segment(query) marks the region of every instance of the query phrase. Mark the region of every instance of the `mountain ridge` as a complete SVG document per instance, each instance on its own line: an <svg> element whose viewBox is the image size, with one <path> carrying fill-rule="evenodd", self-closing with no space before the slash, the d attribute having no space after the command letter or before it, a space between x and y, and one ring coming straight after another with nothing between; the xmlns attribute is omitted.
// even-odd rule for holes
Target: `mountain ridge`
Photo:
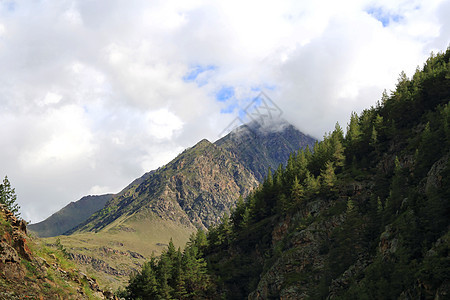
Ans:
<svg viewBox="0 0 450 300"><path fill-rule="evenodd" d="M252 172L258 181L263 180L268 168L276 169L280 163L286 162L290 153L306 146L312 147L315 139L298 131L295 127L282 119L273 119L268 121L260 120L256 120L244 125L232 132L212 143L226 150L237 156L239 160L248 162L246 167ZM115 197L120 197L134 186L139 185L153 175L158 170L152 170L135 179L118 193L112 194L86 196L75 202L71 202L59 211L42 221L34 224L29 224L29 230L38 236L43 237L49 237L67 233L69 234L96 212L102 209L108 201ZM249 151L250 147L257 150L259 141L268 144L269 140L272 145L278 145L280 149L270 149L271 145L265 145L265 149L270 151ZM97 202L94 208L88 208L94 203L87 203L89 198L93 199L106 199L106 201ZM206 139L201 139L195 146L206 142L211 143ZM78 211L84 205L88 205L85 212ZM193 147L189 147L182 152L187 151Z"/></svg>
<svg viewBox="0 0 450 300"><path fill-rule="evenodd" d="M148 174L147 178L137 184L130 185L108 203L109 207L106 211L100 211L83 223L96 222L95 218L100 218L103 225L94 225L90 227L82 224L64 233L71 234L78 231L101 230L107 222L112 222L124 213L125 206L130 207L126 211L131 214L135 212L130 206L136 206L143 205L142 199L137 199L134 192L143 193L152 197L163 194L171 196L185 212L193 222L194 227L205 229L218 222L223 213L230 213L230 208L235 203L214 203L220 206L219 210L211 208L208 212L215 217L207 216L201 211L199 204L191 203L186 207L183 195L188 194L198 202L205 203L204 196L211 201L215 201L213 188L209 187L209 193L203 194L192 193L193 189L204 188L201 183L206 181L187 182L192 186L177 189L177 182L186 178L186 174L176 174L178 170L190 173L196 171L193 169L183 169L185 165L201 164L200 157L207 157L212 165L218 165L222 167L220 174L228 173L223 163L240 170L234 175L228 174L229 182L237 181L238 185L232 188L234 196L246 196L248 192L245 187L255 187L257 182L262 180L269 168L277 168L279 164L285 163L292 152L307 146L311 147L314 139L300 132L292 125L283 120L271 120L277 128L274 130L270 128L270 122L262 123L254 121L241 127L238 137L234 131L213 143L204 138L197 143L184 151L167 164ZM153 211L161 216L165 214L164 210L152 207ZM190 221L178 215L183 225L188 225ZM142 185L149 180L153 181L151 187ZM250 178L245 184L239 183L246 177ZM197 172L197 178L201 178L204 174ZM203 215L207 220L203 221L199 214ZM228 195L222 194L222 196L231 199ZM206 170L212 166L205 165ZM214 153L209 157L207 152ZM177 205L171 209L178 209ZM258 156L262 159L254 159ZM210 178L213 182L216 178ZM148 189L148 193L143 190Z"/></svg>

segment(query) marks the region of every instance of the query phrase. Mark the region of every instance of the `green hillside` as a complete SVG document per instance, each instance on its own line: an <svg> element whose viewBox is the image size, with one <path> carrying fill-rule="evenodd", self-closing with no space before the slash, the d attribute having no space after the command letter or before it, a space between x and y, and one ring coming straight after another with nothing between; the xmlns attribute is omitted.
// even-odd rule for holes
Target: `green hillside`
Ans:
<svg viewBox="0 0 450 300"><path fill-rule="evenodd" d="M401 73L395 92L384 93L377 105L365 110L359 115L352 113L345 136L339 125L311 150L303 150L292 153L287 163L267 175L266 180L232 211L231 216L210 229L205 243L197 243L192 239L186 249L195 248L194 264L185 258L186 252L175 255L173 249L166 250L159 261L148 263L137 276L132 277L129 285L122 295L128 297L154 295L148 299L168 296L179 299L393 299L447 299L450 294L449 224L450 220L450 47L446 52L431 56L423 66L410 79ZM205 285L193 291L189 284L198 282L198 274L206 273Z"/></svg>

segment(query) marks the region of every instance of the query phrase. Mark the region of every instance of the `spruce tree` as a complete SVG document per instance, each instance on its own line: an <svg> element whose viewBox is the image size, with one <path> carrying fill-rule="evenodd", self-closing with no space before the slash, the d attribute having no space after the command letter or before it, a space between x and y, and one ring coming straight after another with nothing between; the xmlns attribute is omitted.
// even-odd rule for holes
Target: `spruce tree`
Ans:
<svg viewBox="0 0 450 300"><path fill-rule="evenodd" d="M15 189L13 188L12 188L7 176L5 176L5 177L2 184L0 184L0 203L6 206L6 208L12 212L16 217L20 217L20 211L19 213L20 208L18 204L16 202L17 197L15 193Z"/></svg>
<svg viewBox="0 0 450 300"><path fill-rule="evenodd" d="M333 187L334 186L336 181L336 177L334 167L332 162L327 162L325 166L325 169L322 170L320 177L322 181L322 189L325 191L330 191Z"/></svg>
<svg viewBox="0 0 450 300"><path fill-rule="evenodd" d="M297 177L295 177L291 189L292 205L296 206L301 203L302 200L304 196L304 189L302 185L299 182Z"/></svg>

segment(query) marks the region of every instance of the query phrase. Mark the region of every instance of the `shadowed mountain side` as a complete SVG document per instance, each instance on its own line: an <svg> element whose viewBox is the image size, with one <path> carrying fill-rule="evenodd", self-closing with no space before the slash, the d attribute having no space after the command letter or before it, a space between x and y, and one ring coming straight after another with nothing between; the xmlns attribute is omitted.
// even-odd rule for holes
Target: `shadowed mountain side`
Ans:
<svg viewBox="0 0 450 300"><path fill-rule="evenodd" d="M86 196L75 202L72 202L43 221L35 224L28 225L28 229L40 237L48 237L60 235L89 218L94 213L104 207L107 202L115 195L111 194L105 194L107 195L93 196Z"/></svg>
<svg viewBox="0 0 450 300"><path fill-rule="evenodd" d="M216 145L235 154L242 163L253 172L258 181L262 181L266 175L269 167L273 170L277 169L280 163L285 164L288 159L290 154L308 146L312 149L316 140L310 136L304 134L283 119L275 120L261 120L250 122L249 124L242 126L231 132L231 133L215 142Z"/></svg>

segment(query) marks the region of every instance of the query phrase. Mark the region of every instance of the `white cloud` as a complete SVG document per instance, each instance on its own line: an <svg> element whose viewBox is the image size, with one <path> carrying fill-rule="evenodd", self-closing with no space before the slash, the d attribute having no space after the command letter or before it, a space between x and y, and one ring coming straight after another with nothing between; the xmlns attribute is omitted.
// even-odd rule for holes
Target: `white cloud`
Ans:
<svg viewBox="0 0 450 300"><path fill-rule="evenodd" d="M38 221L56 210L88 193L117 192L135 178L166 163L183 149L203 138L214 140L262 88L283 111L286 118L308 133L320 137L339 121L344 128L351 111L359 111L375 103L380 97L383 89L393 89L400 71L404 70L410 75L426 58L430 51L444 50L448 45L450 4L444 0L420 1L355 0L347 1L145 1L110 1L107 6L102 1L28 2L0 3L0 137L0 165L16 187L24 218ZM216 94L224 87L232 87L235 93L223 103L216 100ZM187 75L196 68L205 68L194 80L187 80Z"/></svg>
<svg viewBox="0 0 450 300"><path fill-rule="evenodd" d="M88 126L87 126L83 111L80 107L73 105L68 105L56 110L52 109L35 119L36 124L28 130L33 131L38 135L43 135L33 148L25 150L21 155L20 159L23 168L31 168L35 167L42 168L48 167L48 165L63 163L66 161L73 161L91 155L93 148L91 141L92 135ZM56 99L60 99L59 95ZM53 98L56 96L49 96Z"/></svg>
<svg viewBox="0 0 450 300"><path fill-rule="evenodd" d="M56 104L60 102L62 98L62 95L56 94L58 93L49 92L43 97L44 98L40 100L39 99L37 104L40 106L50 105L52 104Z"/></svg>
<svg viewBox="0 0 450 300"><path fill-rule="evenodd" d="M159 139L170 139L173 137L174 131L182 129L183 122L175 115L166 109L159 109L161 110L148 112L146 117L148 124L148 130L151 135Z"/></svg>

